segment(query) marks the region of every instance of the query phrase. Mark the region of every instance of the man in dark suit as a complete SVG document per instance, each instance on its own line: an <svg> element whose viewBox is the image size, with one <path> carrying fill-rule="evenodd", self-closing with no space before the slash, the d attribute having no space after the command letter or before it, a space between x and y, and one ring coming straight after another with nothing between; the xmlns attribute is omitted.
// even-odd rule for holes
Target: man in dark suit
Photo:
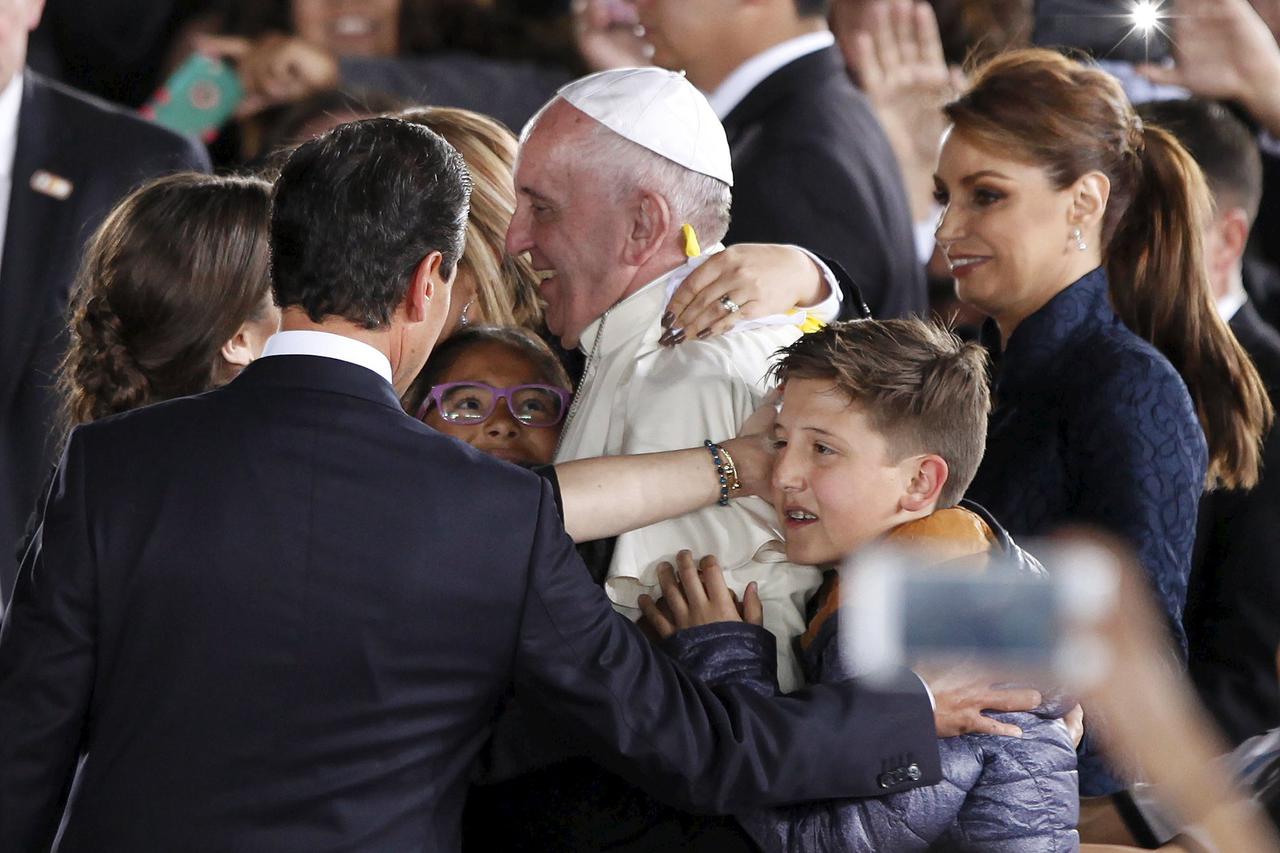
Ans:
<svg viewBox="0 0 1280 853"><path fill-rule="evenodd" d="M733 687L712 689L688 678L609 605L564 534L550 487L534 475L482 454L404 415L397 398L416 375L444 324L467 214L468 181L462 157L425 128L390 118L343 125L293 153L276 185L272 221L273 286L284 324L261 358L223 389L98 421L72 433L35 545L20 569L13 605L0 628L0 849L47 851L62 818L61 851L262 850L455 850L466 780L509 686L526 713L562 719L560 730L615 772L686 808L729 811L756 804L881 793L939 779L934 726L978 725L992 694L971 684L934 687L935 713L921 681L904 672L890 690L872 694L856 684L770 699Z"/></svg>
<svg viewBox="0 0 1280 853"><path fill-rule="evenodd" d="M130 188L152 176L184 169L209 170L209 159L200 145L24 70L27 36L39 20L43 0L9 0L0 5L0 186L6 189L0 201L0 323L0 613L10 595L17 564L13 554L56 452L54 374L65 344L65 307L83 243L111 208Z"/></svg>
<svg viewBox="0 0 1280 853"><path fill-rule="evenodd" d="M744 0L727 12L720 0L650 0L637 6L657 65L686 71L691 81L705 92L724 125L731 148L735 181L733 217L725 243L766 242L799 244L844 267L860 290L875 317L885 318L925 312L927 303L923 265L916 259L911 213L897 160L866 98L853 86L826 22L827 0ZM851 313L855 298L845 298L845 311Z"/></svg>
<svg viewBox="0 0 1280 853"><path fill-rule="evenodd" d="M1277 681L1276 656L1280 641L1280 457L1280 430L1272 428L1264 440L1261 480L1253 490L1209 492L1201 500L1198 535L1183 620L1188 637L1190 673L1203 700L1233 744L1280 725L1280 685ZM1206 229L1205 241L1212 291L1222 315L1257 368L1273 402L1280 401L1280 335L1261 319L1247 296L1242 279L1242 259L1261 194L1261 167L1256 142L1243 123L1217 102L1194 99L1141 105L1143 118L1172 130L1200 165L1215 199L1215 216Z"/></svg>

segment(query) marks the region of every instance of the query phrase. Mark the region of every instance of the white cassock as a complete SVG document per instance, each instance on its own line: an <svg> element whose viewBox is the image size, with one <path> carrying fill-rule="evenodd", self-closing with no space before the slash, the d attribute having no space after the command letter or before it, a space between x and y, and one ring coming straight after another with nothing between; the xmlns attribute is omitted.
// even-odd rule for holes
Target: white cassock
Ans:
<svg viewBox="0 0 1280 853"><path fill-rule="evenodd" d="M618 303L584 331L580 346L589 358L571 416L565 427L556 462L608 455L637 454L686 448L730 438L759 405L768 388L765 376L777 350L799 338L804 317L777 317L745 322L731 333L703 341L691 340L671 348L660 346L661 317L675 288L703 259L694 259ZM660 598L655 566L664 560L674 563L677 551L689 548L697 558L713 553L721 560L727 584L741 597L750 582L755 581L764 606L764 626L777 637L779 683L785 692L804 684L792 640L804 631L804 604L822 580L819 569L786 562L783 535L773 507L760 497L734 499L727 508L716 505L619 536L604 587L616 609L634 620L640 616L637 599L642 592Z"/></svg>

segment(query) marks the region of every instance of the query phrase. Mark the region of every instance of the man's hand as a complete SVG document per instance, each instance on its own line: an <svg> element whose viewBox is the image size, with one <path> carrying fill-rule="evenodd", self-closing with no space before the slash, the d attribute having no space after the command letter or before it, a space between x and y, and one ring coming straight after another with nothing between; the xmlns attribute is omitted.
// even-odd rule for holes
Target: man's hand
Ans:
<svg viewBox="0 0 1280 853"><path fill-rule="evenodd" d="M593 72L616 68L648 66L653 50L644 39L633 0L574 0L571 7L577 45L584 62Z"/></svg>
<svg viewBox="0 0 1280 853"><path fill-rule="evenodd" d="M936 16L928 3L909 0L876 1L870 9L869 21L854 17L835 35L851 71L867 95L903 169L914 221L923 221L933 214L933 175L942 135L948 122L940 108L964 88L963 73L946 65Z"/></svg>
<svg viewBox="0 0 1280 853"><path fill-rule="evenodd" d="M695 566L691 552L682 549L677 556L679 579L670 563L661 563L657 569L666 612L648 595L639 596L639 605L646 619L661 638L668 638L679 630L720 622L744 622L761 626L763 619L762 605L754 582L748 585L740 608L733 593L725 583L722 569L714 555L707 555Z"/></svg>
<svg viewBox="0 0 1280 853"><path fill-rule="evenodd" d="M1174 66L1144 65L1137 70L1153 83L1183 86L1199 97L1236 101L1273 135L1280 136L1280 48L1267 25L1247 0L1178 0L1176 13L1161 24L1169 29L1173 49Z"/></svg>
<svg viewBox="0 0 1280 853"><path fill-rule="evenodd" d="M327 52L299 38L277 34L270 34L254 40L239 37L203 36L196 40L196 47L200 52L234 61L247 95L237 111L237 117L248 117L272 106L295 102L315 93L336 87L339 81L338 61Z"/></svg>
<svg viewBox="0 0 1280 853"><path fill-rule="evenodd" d="M984 715L984 711L1009 712L1030 711L1042 703L1040 691L1028 688L996 688L991 685L999 680L972 667L956 666L934 672L918 669L917 672L932 693L935 705L935 725L939 738L952 737L970 733L1022 737L1022 731L1017 726L1003 723Z"/></svg>

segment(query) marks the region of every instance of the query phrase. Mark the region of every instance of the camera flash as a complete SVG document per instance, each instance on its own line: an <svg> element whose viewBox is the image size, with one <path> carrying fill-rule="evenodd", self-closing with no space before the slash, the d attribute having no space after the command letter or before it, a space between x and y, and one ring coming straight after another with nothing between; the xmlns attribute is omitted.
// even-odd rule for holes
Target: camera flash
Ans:
<svg viewBox="0 0 1280 853"><path fill-rule="evenodd" d="M1139 0L1134 5L1131 11L1131 19L1135 28L1145 34L1149 34L1158 27L1160 18L1160 6L1150 0Z"/></svg>

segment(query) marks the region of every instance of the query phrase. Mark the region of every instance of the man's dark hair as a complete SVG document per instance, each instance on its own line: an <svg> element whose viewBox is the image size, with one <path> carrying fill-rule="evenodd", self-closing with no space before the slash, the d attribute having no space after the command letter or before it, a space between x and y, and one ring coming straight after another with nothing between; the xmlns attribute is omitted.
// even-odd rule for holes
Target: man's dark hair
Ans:
<svg viewBox="0 0 1280 853"><path fill-rule="evenodd" d="M422 259L435 250L443 254L442 276L450 276L463 250L471 184L462 156L438 135L424 127L396 119L377 118L344 124L296 149L285 164L273 190L270 243L273 291L280 308L301 307L315 323L327 317L340 317L370 330L385 326L404 297L413 274Z"/></svg>
<svg viewBox="0 0 1280 853"><path fill-rule="evenodd" d="M799 17L826 16L829 10L830 0L795 0L795 4Z"/></svg>
<svg viewBox="0 0 1280 853"><path fill-rule="evenodd" d="M1262 193L1262 172L1261 159L1255 139L1243 122L1220 103L1210 100L1192 98L1148 102L1138 106L1137 110L1144 121L1162 127L1174 135L1201 168L1214 198L1219 205L1241 206L1247 213L1251 224L1257 213Z"/></svg>

